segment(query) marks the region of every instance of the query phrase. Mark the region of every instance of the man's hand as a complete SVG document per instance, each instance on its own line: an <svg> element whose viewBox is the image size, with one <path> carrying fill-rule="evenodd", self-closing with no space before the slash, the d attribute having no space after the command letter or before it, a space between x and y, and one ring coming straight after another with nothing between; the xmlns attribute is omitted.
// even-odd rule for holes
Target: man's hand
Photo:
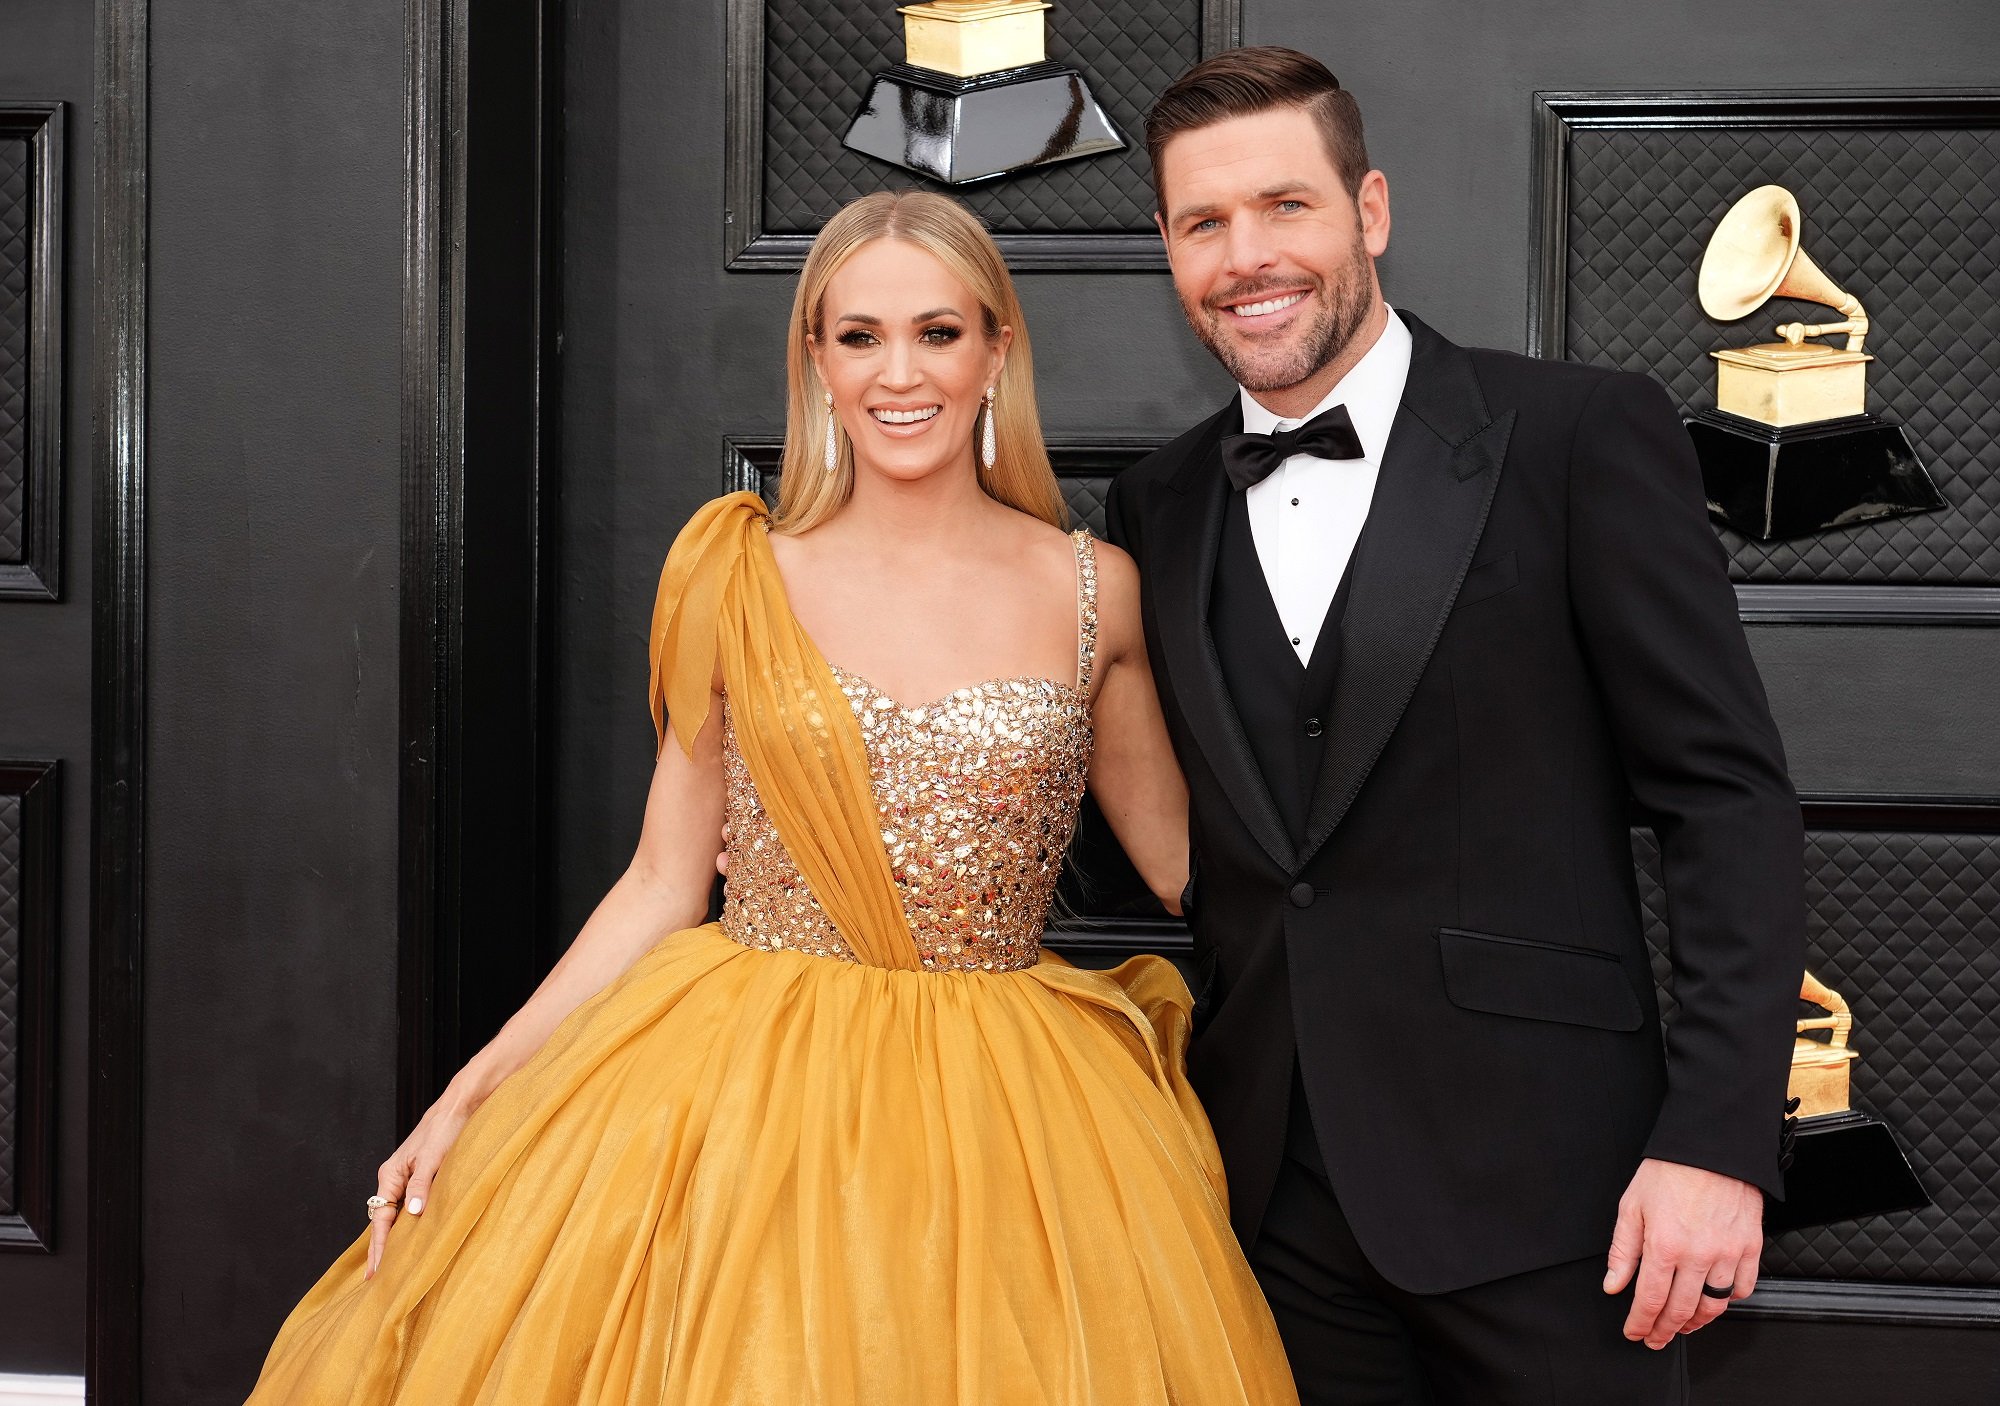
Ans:
<svg viewBox="0 0 2000 1406"><path fill-rule="evenodd" d="M1671 1342L1677 1333L1692 1333L1720 1316L1732 1300L1746 1297L1755 1287L1762 1244L1762 1193L1754 1186L1724 1175L1676 1163L1646 1159L1620 1201L1604 1286L1606 1294L1618 1294L1637 1276L1633 1305L1624 1327L1625 1336L1657 1350ZM1731 1289L1727 1298L1703 1295L1703 1285Z"/></svg>

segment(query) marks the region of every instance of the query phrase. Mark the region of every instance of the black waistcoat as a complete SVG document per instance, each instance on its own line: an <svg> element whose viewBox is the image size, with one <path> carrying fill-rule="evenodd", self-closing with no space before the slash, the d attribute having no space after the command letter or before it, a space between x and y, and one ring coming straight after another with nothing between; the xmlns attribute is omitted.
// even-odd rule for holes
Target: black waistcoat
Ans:
<svg viewBox="0 0 2000 1406"><path fill-rule="evenodd" d="M1302 666L1282 624L1256 549L1244 492L1229 493L1210 603L1210 623L1224 679L1255 758L1281 816L1295 840L1303 839L1330 726L1328 715L1340 654L1339 628L1346 606L1352 572L1344 574L1322 625L1309 664Z"/></svg>

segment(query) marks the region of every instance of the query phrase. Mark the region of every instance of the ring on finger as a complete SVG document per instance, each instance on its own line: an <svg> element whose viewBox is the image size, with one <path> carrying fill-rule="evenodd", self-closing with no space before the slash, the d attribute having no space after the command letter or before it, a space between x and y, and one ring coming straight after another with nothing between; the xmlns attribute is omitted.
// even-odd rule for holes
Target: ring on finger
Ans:
<svg viewBox="0 0 2000 1406"><path fill-rule="evenodd" d="M1702 1296L1713 1299L1726 1300L1732 1298L1735 1290L1734 1283L1723 1286L1717 1286L1704 1283L1701 1290Z"/></svg>

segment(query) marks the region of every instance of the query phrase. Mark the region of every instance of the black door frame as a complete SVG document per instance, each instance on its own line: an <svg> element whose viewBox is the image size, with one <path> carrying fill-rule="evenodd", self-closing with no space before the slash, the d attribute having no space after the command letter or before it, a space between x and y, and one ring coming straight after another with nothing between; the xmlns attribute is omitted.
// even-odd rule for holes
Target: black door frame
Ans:
<svg viewBox="0 0 2000 1406"><path fill-rule="evenodd" d="M527 996L551 960L548 893L552 714L553 588L560 436L562 0L409 0L406 9L406 217L403 367L399 862L399 1127L411 1127L453 1074Z"/></svg>

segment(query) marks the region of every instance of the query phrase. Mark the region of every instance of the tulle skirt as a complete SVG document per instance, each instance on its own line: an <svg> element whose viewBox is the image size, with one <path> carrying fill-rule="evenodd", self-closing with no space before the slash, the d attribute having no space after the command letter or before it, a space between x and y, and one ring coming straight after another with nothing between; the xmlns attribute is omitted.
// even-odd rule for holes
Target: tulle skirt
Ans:
<svg viewBox="0 0 2000 1406"><path fill-rule="evenodd" d="M713 925L673 934L568 1020L474 1115L446 1159L423 1214L396 1223L379 1275L365 1282L366 1233L346 1250L284 1323L251 1400L257 1403L673 1403L677 1406L932 1406L1295 1403L1277 1332L1227 1222L1216 1146L1182 1073L1189 997L1176 971L1155 957L1097 974L1051 958L1015 973L897 971L737 945Z"/></svg>

